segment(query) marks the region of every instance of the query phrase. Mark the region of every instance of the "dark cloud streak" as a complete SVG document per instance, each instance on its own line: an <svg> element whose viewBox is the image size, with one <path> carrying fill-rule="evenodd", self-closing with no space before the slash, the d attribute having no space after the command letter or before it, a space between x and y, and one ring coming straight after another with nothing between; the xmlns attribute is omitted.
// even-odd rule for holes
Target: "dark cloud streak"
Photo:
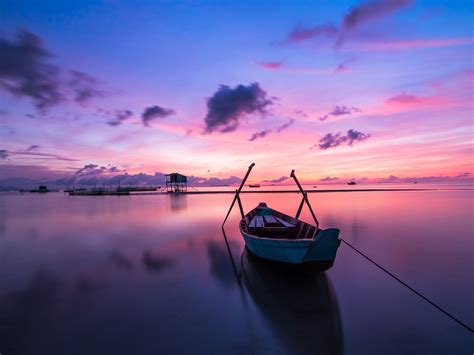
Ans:
<svg viewBox="0 0 474 355"><path fill-rule="evenodd" d="M265 137L268 134L272 131L271 129L267 129L262 131L254 133L253 134L249 140L249 141L253 141L257 139Z"/></svg>
<svg viewBox="0 0 474 355"><path fill-rule="evenodd" d="M327 149L336 147L343 144L347 145L352 146L354 142L362 141L368 139L370 135L351 129L350 128L344 136L341 132L333 133L329 133L327 134L319 140L319 144L312 146L317 147L322 150L327 150Z"/></svg>

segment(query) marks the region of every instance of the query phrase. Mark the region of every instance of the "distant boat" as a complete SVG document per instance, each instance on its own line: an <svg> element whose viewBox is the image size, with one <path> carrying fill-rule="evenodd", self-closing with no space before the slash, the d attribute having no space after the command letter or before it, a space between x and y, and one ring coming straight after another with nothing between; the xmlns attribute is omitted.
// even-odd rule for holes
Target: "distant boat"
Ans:
<svg viewBox="0 0 474 355"><path fill-rule="evenodd" d="M350 185L354 185L358 184L354 181L351 181L346 184Z"/></svg>
<svg viewBox="0 0 474 355"><path fill-rule="evenodd" d="M249 184L248 186L251 188L260 188L260 184Z"/></svg>
<svg viewBox="0 0 474 355"><path fill-rule="evenodd" d="M317 185L313 185L313 188L317 188Z"/></svg>
<svg viewBox="0 0 474 355"><path fill-rule="evenodd" d="M318 271L325 271L333 265L337 250L341 242L339 238L340 229L332 228L323 230L319 228L319 223L307 197L307 193L303 190L293 171L289 174L295 181L303 196L295 218L268 207L266 203L262 202L248 213L244 215L243 209L239 194L254 164L252 164L238 189L222 226L224 225L234 205L238 202L242 218L239 224L239 228L248 250L260 258L290 264L310 264L316 267ZM313 225L299 220L300 213L305 203L307 204L316 225Z"/></svg>
<svg viewBox="0 0 474 355"><path fill-rule="evenodd" d="M47 186L42 185L37 189L28 190L30 191L28 192L35 193L46 193L50 191L47 187Z"/></svg>

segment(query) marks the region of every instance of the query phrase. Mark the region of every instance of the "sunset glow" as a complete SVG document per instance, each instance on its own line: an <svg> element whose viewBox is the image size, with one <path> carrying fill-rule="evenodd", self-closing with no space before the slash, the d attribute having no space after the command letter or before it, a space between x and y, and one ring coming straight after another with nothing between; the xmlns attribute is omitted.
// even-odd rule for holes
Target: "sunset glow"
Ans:
<svg viewBox="0 0 474 355"><path fill-rule="evenodd" d="M10 184L36 178L58 179L73 175L86 166L101 176L178 171L196 177L226 179L232 176L240 177L251 162L257 163L252 179L259 181L276 179L296 169L304 182L331 182L331 178L377 181L390 178L471 179L473 172L473 102L474 44L472 1L454 1L442 5L435 1L401 1L361 2L356 1L286 2L276 5L270 2L206 3L147 2L147 6L122 2L34 2L2 1L0 30L0 180Z"/></svg>

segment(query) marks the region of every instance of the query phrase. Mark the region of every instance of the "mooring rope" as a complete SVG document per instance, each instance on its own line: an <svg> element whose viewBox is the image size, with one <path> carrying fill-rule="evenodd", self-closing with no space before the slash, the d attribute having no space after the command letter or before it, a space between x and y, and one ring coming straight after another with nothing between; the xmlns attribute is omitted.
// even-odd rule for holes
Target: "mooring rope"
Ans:
<svg viewBox="0 0 474 355"><path fill-rule="evenodd" d="M401 284L407 288L441 312L472 333L474 333L474 329L473 329L463 322L435 303L407 284L399 278L385 268L380 265L365 254L356 248L348 242L341 238L340 239L341 241L351 248L370 262L390 276Z"/></svg>

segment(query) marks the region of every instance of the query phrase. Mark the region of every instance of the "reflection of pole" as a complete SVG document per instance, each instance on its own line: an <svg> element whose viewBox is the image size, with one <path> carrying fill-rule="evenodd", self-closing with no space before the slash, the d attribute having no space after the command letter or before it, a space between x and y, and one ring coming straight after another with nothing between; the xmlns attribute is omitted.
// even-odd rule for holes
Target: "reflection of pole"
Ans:
<svg viewBox="0 0 474 355"><path fill-rule="evenodd" d="M299 214L301 211L302 205L304 200L307 204L311 214L316 224L316 227L319 227L319 223L313 210L307 197L307 195L305 191L304 191L297 178L294 170L292 170L290 176L291 177L295 180L295 182L297 185L303 196L303 200L298 211L297 215L299 218Z"/></svg>
<svg viewBox="0 0 474 355"><path fill-rule="evenodd" d="M240 187L236 190L236 194L233 201L225 218L222 224L223 227L225 223L226 222L235 203L238 198L239 202L239 206L241 207L241 209L242 218L244 218L242 205L241 204L239 196L240 192L242 189L252 169L255 165L255 163L252 163L249 167L247 172L244 178L241 183Z"/></svg>
<svg viewBox="0 0 474 355"><path fill-rule="evenodd" d="M239 285L240 288L241 286L241 279L240 275L237 270L233 257L224 228L225 227L221 227L226 245L229 255L234 272L237 282Z"/></svg>

